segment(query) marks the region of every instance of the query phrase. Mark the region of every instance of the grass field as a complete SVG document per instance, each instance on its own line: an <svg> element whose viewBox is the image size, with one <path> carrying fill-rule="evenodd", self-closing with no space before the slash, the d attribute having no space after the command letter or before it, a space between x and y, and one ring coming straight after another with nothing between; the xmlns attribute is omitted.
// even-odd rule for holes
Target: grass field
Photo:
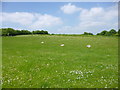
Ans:
<svg viewBox="0 0 120 90"><path fill-rule="evenodd" d="M113 37L91 36L60 36L52 35L53 36L46 35L40 36L35 35L37 36L25 36L7 37L3 37L2 39L3 41L2 46L3 44L2 51L2 55L3 61L2 59L3 68L2 66L3 74L3 88L117 88L118 86L118 39L117 37ZM85 46L89 44L93 47L88 48ZM66 45L62 47L60 45L63 43ZM45 42L43 43L40 42Z"/></svg>

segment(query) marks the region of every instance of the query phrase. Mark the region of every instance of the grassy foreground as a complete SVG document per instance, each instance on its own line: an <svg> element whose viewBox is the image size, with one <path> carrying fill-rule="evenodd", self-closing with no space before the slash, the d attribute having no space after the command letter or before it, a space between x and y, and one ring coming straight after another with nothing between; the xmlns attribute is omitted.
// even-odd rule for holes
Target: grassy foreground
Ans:
<svg viewBox="0 0 120 90"><path fill-rule="evenodd" d="M2 59L3 68L2 66L3 74L3 88L117 88L118 86L118 38L116 37L110 37L92 36L88 37L82 36L57 36L53 35L53 36L46 35L40 36L41 35L37 36L25 36L7 37L3 37L2 46L3 44L2 51L2 55L3 61ZM93 47L88 48L85 46L89 44ZM60 45L63 43L66 45L62 47ZM40 42L45 42L43 43Z"/></svg>

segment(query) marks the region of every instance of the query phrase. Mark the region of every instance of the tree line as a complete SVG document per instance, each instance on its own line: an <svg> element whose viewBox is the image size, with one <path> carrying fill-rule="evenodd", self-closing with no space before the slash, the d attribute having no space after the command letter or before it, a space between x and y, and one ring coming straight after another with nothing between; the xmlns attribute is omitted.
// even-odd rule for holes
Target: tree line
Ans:
<svg viewBox="0 0 120 90"><path fill-rule="evenodd" d="M0 28L1 33L2 31L1 36L13 36L20 35L24 35L37 34L48 34L48 31L40 30L33 31L23 30L16 30L12 28L2 28L1 30Z"/></svg>
<svg viewBox="0 0 120 90"><path fill-rule="evenodd" d="M104 30L99 33L95 34L97 35L108 36L120 36L120 29L117 31L113 29L109 30L111 31ZM83 36L84 35L93 35L93 33L84 32Z"/></svg>
<svg viewBox="0 0 120 90"><path fill-rule="evenodd" d="M1 36L10 36L23 35L29 35L32 34L30 35L35 34L49 34L48 31L40 30L31 31L27 30L16 30L12 28L2 28L1 30L0 28L1 33L2 31ZM96 35L109 36L120 36L120 29L117 31L113 29L112 29L109 31L105 30L100 32L101 33L97 33ZM88 32L90 33L87 32L83 32L85 33L81 35L93 35L95 34ZM51 35L52 35L52 34L51 33Z"/></svg>

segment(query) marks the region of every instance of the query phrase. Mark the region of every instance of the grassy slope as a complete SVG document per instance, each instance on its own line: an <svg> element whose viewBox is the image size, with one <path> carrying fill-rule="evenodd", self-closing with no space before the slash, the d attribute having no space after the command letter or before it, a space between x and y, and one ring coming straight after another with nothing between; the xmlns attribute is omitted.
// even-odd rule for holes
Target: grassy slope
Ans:
<svg viewBox="0 0 120 90"><path fill-rule="evenodd" d="M0 37L0 82L2 81L2 37ZM2 84L0 83L0 89L2 89Z"/></svg>
<svg viewBox="0 0 120 90"><path fill-rule="evenodd" d="M113 88L118 87L118 47L117 40L119 40L115 37L100 37L92 36L94 37L66 36L28 36L26 37L4 37L3 40L3 87L20 87L25 88L23 87L46 88L71 88L69 87L78 88L102 88L106 87ZM88 44L92 45L92 48L86 48L87 43ZM65 44L64 48L59 45L63 43ZM46 42L43 44L41 44L41 40L42 41Z"/></svg>

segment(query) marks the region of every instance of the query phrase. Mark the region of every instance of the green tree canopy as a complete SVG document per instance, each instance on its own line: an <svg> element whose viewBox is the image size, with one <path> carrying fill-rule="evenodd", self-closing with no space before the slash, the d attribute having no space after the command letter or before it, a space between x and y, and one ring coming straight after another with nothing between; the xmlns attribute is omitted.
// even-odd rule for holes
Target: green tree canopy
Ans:
<svg viewBox="0 0 120 90"><path fill-rule="evenodd" d="M38 30L31 32L27 30L15 30L11 28L4 28L0 29L1 32L2 30L2 34L0 35L5 36L9 36L22 35L35 34L48 34L48 32L43 30L39 31L41 30Z"/></svg>

